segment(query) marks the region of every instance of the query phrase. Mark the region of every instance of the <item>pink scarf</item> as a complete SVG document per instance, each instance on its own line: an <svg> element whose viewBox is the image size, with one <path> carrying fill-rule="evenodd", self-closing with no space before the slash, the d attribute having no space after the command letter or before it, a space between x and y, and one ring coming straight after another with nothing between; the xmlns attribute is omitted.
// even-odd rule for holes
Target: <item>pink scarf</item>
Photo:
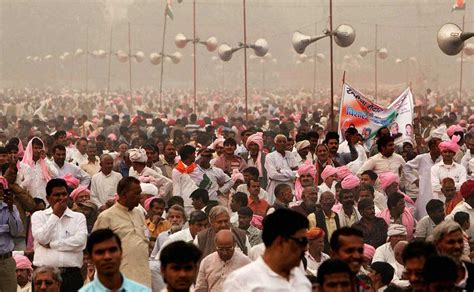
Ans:
<svg viewBox="0 0 474 292"><path fill-rule="evenodd" d="M413 235L414 219L412 214L408 208L405 208L403 213L401 216L403 225L406 227L407 231L407 240L409 240L413 239ZM388 208L387 208L376 215L381 218L388 224L386 225L390 225L390 221L391 217L390 212Z"/></svg>
<svg viewBox="0 0 474 292"><path fill-rule="evenodd" d="M37 139L43 143L43 151L44 149L44 144L42 140L38 137L33 137L29 142L27 146L23 157L22 162L23 163L31 167L35 166L34 165L33 154L33 149L32 140ZM43 158L41 158L37 161L39 163L43 174L43 177L46 182L50 180L51 178L46 162Z"/></svg>
<svg viewBox="0 0 474 292"><path fill-rule="evenodd" d="M306 162L301 165L298 169L298 175L300 176L305 174L309 174L314 178L312 179L316 179L316 169L314 165L312 164L307 160ZM297 201L301 200L303 190L303 186L301 184L300 178L298 177L295 182L295 196Z"/></svg>
<svg viewBox="0 0 474 292"><path fill-rule="evenodd" d="M259 149L258 156L257 154L256 164L257 168L259 171L259 176L262 177L263 177L262 167L261 160L261 152L263 149L263 133L261 132L259 132L249 136L246 142L246 148L248 149L250 143L254 143L258 145ZM252 159L251 156L250 159Z"/></svg>

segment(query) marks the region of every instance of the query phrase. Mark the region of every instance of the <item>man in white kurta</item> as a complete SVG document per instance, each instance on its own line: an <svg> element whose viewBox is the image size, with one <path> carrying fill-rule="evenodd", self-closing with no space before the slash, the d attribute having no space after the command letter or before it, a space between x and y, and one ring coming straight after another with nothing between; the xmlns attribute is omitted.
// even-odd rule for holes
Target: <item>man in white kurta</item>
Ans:
<svg viewBox="0 0 474 292"><path fill-rule="evenodd" d="M418 155L413 159L407 162L404 168L405 179L410 183L416 183L419 187L419 193L415 202L416 210L415 215L418 221L419 220L427 215L425 207L429 200L433 199L433 195L431 183L431 169L433 165L441 160L438 146L441 141L439 138L433 138L428 144L431 152Z"/></svg>
<svg viewBox="0 0 474 292"><path fill-rule="evenodd" d="M122 178L121 174L112 170L113 166L113 158L109 154L105 154L101 156L100 162L101 166L101 170L96 174L92 177L91 188L91 200L99 207L105 204L108 200L112 199L116 191L118 183Z"/></svg>
<svg viewBox="0 0 474 292"><path fill-rule="evenodd" d="M120 271L128 278L151 288L151 274L148 261L149 255L148 247L149 243L145 235L145 217L142 211L136 207L138 206L141 192L140 183L136 178L130 177L122 179L117 186L118 200L113 206L103 212L99 215L95 224L93 230L108 228L120 237L123 251Z"/></svg>
<svg viewBox="0 0 474 292"><path fill-rule="evenodd" d="M268 198L268 202L271 206L275 200L274 190L277 185L284 183L289 185L294 189L294 181L296 177L297 171L297 166L294 159L294 155L289 151L285 151L286 147L287 138L283 135L277 135L274 141L276 150L272 152L266 156L265 167L267 171L268 184L267 188Z"/></svg>

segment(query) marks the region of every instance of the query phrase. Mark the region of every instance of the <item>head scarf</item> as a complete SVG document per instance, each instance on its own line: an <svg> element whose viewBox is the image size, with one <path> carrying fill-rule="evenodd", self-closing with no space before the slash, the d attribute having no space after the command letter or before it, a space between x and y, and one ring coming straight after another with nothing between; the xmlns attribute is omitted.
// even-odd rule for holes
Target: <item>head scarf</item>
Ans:
<svg viewBox="0 0 474 292"><path fill-rule="evenodd" d="M154 197L147 198L144 202L144 209L147 211L149 211L151 203L154 199L157 199L157 197L153 196Z"/></svg>
<svg viewBox="0 0 474 292"><path fill-rule="evenodd" d="M460 147L458 144L460 137L456 135L453 135L450 141L445 141L440 143L439 145L439 149L442 151L450 150L451 151L455 153L456 153L459 151Z"/></svg>
<svg viewBox="0 0 474 292"><path fill-rule="evenodd" d="M347 176L342 180L341 185L342 189L348 189L346 190L352 189L360 185L360 179L356 176L352 174L351 174Z"/></svg>
<svg viewBox="0 0 474 292"><path fill-rule="evenodd" d="M25 256L23 255L17 254L13 256L13 257L16 263L16 269L22 270L27 269L31 271L33 271L32 264L30 260Z"/></svg>
<svg viewBox="0 0 474 292"><path fill-rule="evenodd" d="M8 183L7 179L2 176L0 176L0 184L3 185L3 189L8 189Z"/></svg>
<svg viewBox="0 0 474 292"><path fill-rule="evenodd" d="M351 170L345 165L342 166L338 167L337 168L337 178L340 182L341 181L346 177L351 174L352 174Z"/></svg>
<svg viewBox="0 0 474 292"><path fill-rule="evenodd" d="M245 145L247 149L249 148L249 144L252 143L258 144L259 150L256 161L256 166L259 171L259 176L262 177L263 177L262 165L261 156L261 152L263 148L263 134L262 132L258 132L256 133L251 135L247 138L246 145Z"/></svg>
<svg viewBox="0 0 474 292"><path fill-rule="evenodd" d="M146 163L147 161L147 157L145 149L141 148L136 148L129 150L129 157L131 162L139 162Z"/></svg>
<svg viewBox="0 0 474 292"><path fill-rule="evenodd" d="M371 259L373 258L375 253L375 249L372 245L366 244L364 244L364 256L369 259Z"/></svg>
<svg viewBox="0 0 474 292"><path fill-rule="evenodd" d="M154 185L151 183L140 183L141 190L142 190L141 194L146 194L156 196L158 196L158 188Z"/></svg>
<svg viewBox="0 0 474 292"><path fill-rule="evenodd" d="M460 192L464 199L465 198L466 198L474 195L474 180L472 179L470 180L468 180L463 183L460 188Z"/></svg>
<svg viewBox="0 0 474 292"><path fill-rule="evenodd" d="M407 235L407 231L406 227L400 224L390 224L388 228L387 236L389 237L393 236L402 235Z"/></svg>
<svg viewBox="0 0 474 292"><path fill-rule="evenodd" d="M451 126L447 129L447 133L449 137L452 137L453 136L455 132L463 132L463 128L461 126L457 125L453 125Z"/></svg>
<svg viewBox="0 0 474 292"><path fill-rule="evenodd" d="M333 165L327 165L324 169L322 173L321 172L321 177L323 180L323 181L327 179L328 177L338 173L338 169L337 168L332 166Z"/></svg>
<svg viewBox="0 0 474 292"><path fill-rule="evenodd" d="M78 187L80 182L79 179L75 178L71 173L68 173L61 178L64 180L65 180L68 186L69 187L74 189Z"/></svg>
<svg viewBox="0 0 474 292"><path fill-rule="evenodd" d="M74 200L72 201L76 201L80 193L85 192L89 194L90 194L90 190L86 187L88 186L82 186L82 185L72 191L70 195L70 197Z"/></svg>
<svg viewBox="0 0 474 292"><path fill-rule="evenodd" d="M307 231L306 235L308 240L313 240L324 237L325 233L321 228L317 227L312 227Z"/></svg>
<svg viewBox="0 0 474 292"><path fill-rule="evenodd" d="M24 151L24 147L21 139L19 139L18 148L18 157L23 157L24 153L25 149Z"/></svg>
<svg viewBox="0 0 474 292"><path fill-rule="evenodd" d="M301 200L303 189L299 176L306 174L310 174L313 178L314 179L316 179L316 169L314 165L308 161L305 161L298 169L298 176L295 182L295 196L297 201Z"/></svg>
<svg viewBox="0 0 474 292"><path fill-rule="evenodd" d="M25 150L24 157L23 155L22 163L32 167L34 166L33 155L33 149L32 140L37 139L43 143L43 151L44 149L44 144L42 140L38 137L33 137L29 142ZM48 168L44 159L40 158L38 161L39 164L43 175L43 177L46 182L50 180L51 178Z"/></svg>
<svg viewBox="0 0 474 292"><path fill-rule="evenodd" d="M295 145L296 150L299 151L302 149L306 148L310 146L310 142L307 140L304 140L297 142Z"/></svg>
<svg viewBox="0 0 474 292"><path fill-rule="evenodd" d="M223 144L225 140L223 137L220 137L218 138L212 143L210 148L215 149L219 146L222 147L223 147Z"/></svg>
<svg viewBox="0 0 474 292"><path fill-rule="evenodd" d="M380 182L381 189L384 190L390 185L395 182L399 184L400 183L400 179L399 176L391 172L385 172L380 174L379 174L378 178Z"/></svg>

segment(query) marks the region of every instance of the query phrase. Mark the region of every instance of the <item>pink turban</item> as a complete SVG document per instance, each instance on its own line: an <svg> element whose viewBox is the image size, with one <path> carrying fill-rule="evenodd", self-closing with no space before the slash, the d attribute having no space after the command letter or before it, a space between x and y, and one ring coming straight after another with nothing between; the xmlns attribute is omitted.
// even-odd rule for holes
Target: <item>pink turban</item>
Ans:
<svg viewBox="0 0 474 292"><path fill-rule="evenodd" d="M157 199L157 197L153 196L149 198L147 198L144 202L144 209L147 211L149 211L151 203L154 199Z"/></svg>
<svg viewBox="0 0 474 292"><path fill-rule="evenodd" d="M307 161L300 166L299 165L298 171L297 171L299 175L309 174L314 178L316 175L316 168L313 164L308 161Z"/></svg>
<svg viewBox="0 0 474 292"><path fill-rule="evenodd" d="M26 256L17 254L13 256L13 257L16 263L16 269L22 270L27 269L31 271L33 271L32 264L31 262Z"/></svg>
<svg viewBox="0 0 474 292"><path fill-rule="evenodd" d="M90 190L86 187L88 186L79 186L79 187L72 191L70 195L70 197L74 200L72 201L76 201L79 194L83 192L88 192L86 193L90 194Z"/></svg>
<svg viewBox="0 0 474 292"><path fill-rule="evenodd" d="M474 121L474 115L471 115L468 120L469 122Z"/></svg>
<svg viewBox="0 0 474 292"><path fill-rule="evenodd" d="M447 133L449 137L454 136L452 135L456 132L463 132L463 128L461 126L457 125L453 125L451 126L447 129Z"/></svg>
<svg viewBox="0 0 474 292"><path fill-rule="evenodd" d="M0 184L3 185L3 189L8 189L8 183L7 179L2 176L0 176Z"/></svg>
<svg viewBox="0 0 474 292"><path fill-rule="evenodd" d="M322 177L323 181L327 179L328 177L338 173L338 169L337 168L330 165L327 165L324 169L321 174L321 179Z"/></svg>
<svg viewBox="0 0 474 292"><path fill-rule="evenodd" d="M259 132L249 136L247 139L245 147L248 148L250 143L254 143L258 145L259 146L259 150L260 152L263 148L263 133L261 132Z"/></svg>
<svg viewBox="0 0 474 292"><path fill-rule="evenodd" d="M351 174L347 176L342 180L341 185L342 189L348 189L346 190L352 189L360 185L360 179L356 176L352 174Z"/></svg>
<svg viewBox="0 0 474 292"><path fill-rule="evenodd" d="M378 180L379 179L382 190L384 190L390 185L395 182L399 184L400 183L400 179L399 176L391 172L386 172L379 174Z"/></svg>
<svg viewBox="0 0 474 292"><path fill-rule="evenodd" d="M372 259L375 253L375 248L372 246L368 244L364 244L364 256L369 259Z"/></svg>
<svg viewBox="0 0 474 292"><path fill-rule="evenodd" d="M453 135L450 141L446 141L442 142L439 144L439 148L441 151L445 151L448 150L453 152L456 153L459 151L460 147L458 144L458 142L460 139L460 137L456 135Z"/></svg>
<svg viewBox="0 0 474 292"><path fill-rule="evenodd" d="M61 178L64 180L65 180L68 186L68 187L73 188L77 188L80 182L79 179L75 178L71 173L68 173Z"/></svg>
<svg viewBox="0 0 474 292"><path fill-rule="evenodd" d="M347 166L343 165L344 166L337 167L337 179L340 181L344 180L343 179L349 175L353 174L352 173L351 171Z"/></svg>

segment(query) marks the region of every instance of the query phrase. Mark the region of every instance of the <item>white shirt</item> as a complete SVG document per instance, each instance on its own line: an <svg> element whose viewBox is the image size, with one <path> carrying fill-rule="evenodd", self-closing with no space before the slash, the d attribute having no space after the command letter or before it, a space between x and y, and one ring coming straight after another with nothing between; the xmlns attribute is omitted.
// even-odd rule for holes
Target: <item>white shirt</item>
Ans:
<svg viewBox="0 0 474 292"><path fill-rule="evenodd" d="M305 292L312 291L312 286L311 284L300 267L295 267L290 273L288 280L277 274L265 263L261 256L257 260L233 272L224 283L224 287L223 291L228 292L236 292L240 291L244 292L253 291L292 291Z"/></svg>
<svg viewBox="0 0 474 292"><path fill-rule="evenodd" d="M28 190L30 194L33 198L37 197L43 199L45 203L47 203L46 196L46 186L47 182L44 178L40 163L35 163L31 168L28 164L20 163L20 170L18 171L17 182L20 186ZM45 160L46 166L51 177L56 177L58 174L58 172L46 158Z"/></svg>
<svg viewBox="0 0 474 292"><path fill-rule="evenodd" d="M382 193L376 190L374 192L374 201L375 207L379 209L379 210L383 210L387 208L387 196L386 196Z"/></svg>
<svg viewBox="0 0 474 292"><path fill-rule="evenodd" d="M466 232L469 236L470 237L472 238L474 234L474 209L467 203L463 201L458 204L448 216L446 216L445 220L454 220L454 215L458 212L462 211L468 213L470 218L470 227Z"/></svg>
<svg viewBox="0 0 474 292"><path fill-rule="evenodd" d="M372 261L372 263L381 261L382 262L386 262L393 266L395 269L396 264L395 255L394 257L394 252L390 244L390 242L387 242L376 249Z"/></svg>
<svg viewBox="0 0 474 292"><path fill-rule="evenodd" d="M358 155L357 159L347 164L347 166L351 171L352 173L356 173L359 168L368 160L367 155L364 146L363 146L359 144L355 144L354 146L356 151ZM350 155L350 149L347 141L343 141L339 146L338 151L339 154L349 153Z"/></svg>
<svg viewBox="0 0 474 292"><path fill-rule="evenodd" d="M419 193L417 199L415 203L416 207L416 218L419 219L427 215L426 209L425 207L429 200L433 199L433 193L431 183L431 169L434 164L440 161L440 156L434 163L431 157L430 153L427 153L418 155L413 159L407 162L404 167L404 171L405 179L410 183L412 183L418 179L419 181Z"/></svg>
<svg viewBox="0 0 474 292"><path fill-rule="evenodd" d="M189 228L186 228L170 235L167 238L162 244L162 246L158 247L157 248L158 241L155 242L155 244L154 251L159 248L160 249L156 251L156 254L155 259L159 260L160 252L163 248L171 243L178 241L191 242L193 241L193 238Z"/></svg>
<svg viewBox="0 0 474 292"><path fill-rule="evenodd" d="M253 261L255 261L264 254L265 248L265 246L263 242L252 247L249 253L249 258Z"/></svg>
<svg viewBox="0 0 474 292"><path fill-rule="evenodd" d="M137 178L137 179L142 176L145 177L153 177L156 181L156 183L152 183L159 189L159 197L165 198L170 196L169 195L171 194L173 186L172 181L168 178L164 176L156 171L146 166L142 171L143 172L139 173L132 167L130 167L129 172L129 176Z"/></svg>
<svg viewBox="0 0 474 292"><path fill-rule="evenodd" d="M394 152L392 156L388 157L383 156L380 152L367 160L357 172L358 175L361 175L364 171L368 170L372 170L379 175L385 172L391 172L399 176L399 168L405 166L405 161L401 155L395 153Z"/></svg>
<svg viewBox="0 0 474 292"><path fill-rule="evenodd" d="M246 193L249 197L250 195L250 193L249 193L247 184L244 183L244 184L239 185L236 190L236 192L241 192ZM260 200L268 200L268 195L266 191L262 188L260 188L260 191L258 196Z"/></svg>
<svg viewBox="0 0 474 292"><path fill-rule="evenodd" d="M297 166L294 160L294 156L290 151L285 151L285 156L283 157L278 151L274 151L266 155L265 167L267 171L268 187L267 185L268 201L269 205L273 205L275 199L274 190L277 185L282 183L286 183L291 186L292 190L294 187L294 180L298 171L290 169Z"/></svg>
<svg viewBox="0 0 474 292"><path fill-rule="evenodd" d="M322 252L321 254L321 258L319 262L314 259L312 255L308 252L310 251L306 251L305 256L305 257L307 261L307 265L306 272L317 277L318 270L321 264L325 261L331 258L330 257L330 256Z"/></svg>
<svg viewBox="0 0 474 292"><path fill-rule="evenodd" d="M68 174L72 175L74 177L80 181L80 185L86 186L90 186L89 185L91 181L91 178L88 173L83 170L79 167L74 164L66 162L65 161L62 167L55 163L57 162L52 162L52 166L57 170L57 174L56 178L60 178L63 177Z"/></svg>
<svg viewBox="0 0 474 292"><path fill-rule="evenodd" d="M416 227L416 229L414 233L414 237L417 238L423 238L425 239L432 234L433 230L434 229L436 225L431 218L427 215L417 222Z"/></svg>
<svg viewBox="0 0 474 292"><path fill-rule="evenodd" d="M86 245L88 232L85 217L82 213L74 212L68 208L66 210L61 218L53 214L52 207L44 210L35 212L32 216L32 233L34 240L34 256L33 265L38 266L69 267L82 267L83 259L83 250ZM49 244L51 248L46 248L42 246Z"/></svg>
<svg viewBox="0 0 474 292"><path fill-rule="evenodd" d="M83 162L87 162L88 158L88 157L87 153L82 154L76 149L71 153L72 163L75 164L77 166L81 165Z"/></svg>
<svg viewBox="0 0 474 292"><path fill-rule="evenodd" d="M114 194L117 192L117 188L118 182L122 179L122 175L120 173L113 171L107 175L100 171L92 177L91 188L91 200L99 207L105 204L108 200L113 198Z"/></svg>
<svg viewBox="0 0 474 292"><path fill-rule="evenodd" d="M467 179L467 172L465 168L458 163L454 162L450 165L445 165L442 159L440 162L433 165L431 169L431 181L433 193L433 198L442 200L444 203L445 198L441 191L441 183L444 178L449 177L453 179L455 183L456 191L459 191L461 186Z"/></svg>
<svg viewBox="0 0 474 292"><path fill-rule="evenodd" d="M218 200L218 191L225 194L232 188L233 182L229 176L221 169L216 167L211 167L207 169L203 168L199 166L196 168L202 173L203 179L200 184L200 187L208 190L209 200ZM209 182L205 181L207 176L208 180L209 178Z"/></svg>
<svg viewBox="0 0 474 292"><path fill-rule="evenodd" d="M468 167L469 161L473 158L474 158L473 154L472 156L470 149L469 151L468 149L462 158L460 164L466 168L467 171L469 166Z"/></svg>

